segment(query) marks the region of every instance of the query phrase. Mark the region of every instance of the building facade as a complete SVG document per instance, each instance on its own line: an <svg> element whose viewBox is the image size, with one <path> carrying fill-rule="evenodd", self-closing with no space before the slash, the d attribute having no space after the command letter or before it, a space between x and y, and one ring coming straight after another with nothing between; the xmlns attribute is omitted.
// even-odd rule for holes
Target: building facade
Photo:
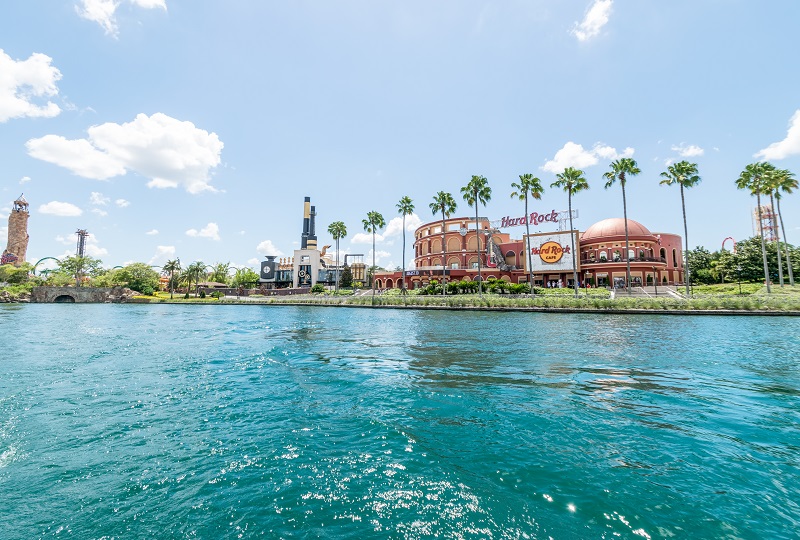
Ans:
<svg viewBox="0 0 800 540"><path fill-rule="evenodd" d="M631 285L677 284L683 281L683 258L680 236L668 233L652 233L643 224L628 219L629 251L625 253L625 221L621 218L611 218L596 223L584 231L565 231L532 234L528 238L514 239L509 234L492 227L488 218L478 218L477 226L474 218L460 217L430 222L422 225L414 232L414 269L406 270L406 287L410 289L423 287L433 279L449 281L479 280L478 263L479 257L483 280L503 279L513 283L529 282L528 261L532 263L534 285L540 287L573 287L572 243L576 245L574 257L579 286L625 287L627 263L630 259ZM402 271L376 273L376 288L401 288Z"/></svg>

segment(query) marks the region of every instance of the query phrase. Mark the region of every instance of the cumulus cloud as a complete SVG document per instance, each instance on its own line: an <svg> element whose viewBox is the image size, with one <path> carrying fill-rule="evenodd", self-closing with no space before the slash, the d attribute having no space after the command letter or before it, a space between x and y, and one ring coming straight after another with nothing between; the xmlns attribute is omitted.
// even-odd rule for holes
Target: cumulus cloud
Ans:
<svg viewBox="0 0 800 540"><path fill-rule="evenodd" d="M101 217L104 217L108 215L108 212L98 208L95 208L91 209L91 212Z"/></svg>
<svg viewBox="0 0 800 540"><path fill-rule="evenodd" d="M686 145L684 142L679 145L672 145L671 150L676 152L682 157L696 157L704 155L704 149L696 145Z"/></svg>
<svg viewBox="0 0 800 540"><path fill-rule="evenodd" d="M148 264L153 265L159 263L164 263L171 258L175 256L176 250L175 246L156 246L156 252L153 257L149 260Z"/></svg>
<svg viewBox="0 0 800 540"><path fill-rule="evenodd" d="M158 235L159 233L160 232L156 229L151 229L151 230L146 232L145 234L148 235Z"/></svg>
<svg viewBox="0 0 800 540"><path fill-rule="evenodd" d="M40 213L64 217L73 217L82 215L83 211L75 205L69 203L57 201L52 201L42 205L38 208Z"/></svg>
<svg viewBox="0 0 800 540"><path fill-rule="evenodd" d="M115 203L118 207L123 208L130 206L130 202L124 199L115 199Z"/></svg>
<svg viewBox="0 0 800 540"><path fill-rule="evenodd" d="M790 119L789 126L786 137L781 141L771 144L766 148L754 154L754 158L768 160L779 160L784 159L792 155L800 154L800 109L798 109Z"/></svg>
<svg viewBox="0 0 800 540"><path fill-rule="evenodd" d="M257 258L250 258L252 259L248 259L247 264L250 266L260 266L261 260Z"/></svg>
<svg viewBox="0 0 800 540"><path fill-rule="evenodd" d="M571 167L582 169L595 165L602 159L611 161L621 158L632 157L634 153L634 149L630 147L625 148L622 152L618 152L615 148L598 143L592 148L588 150L584 149L582 145L569 141L561 149L557 151L553 159L546 162L542 169L549 172L556 174L563 172L566 168Z"/></svg>
<svg viewBox="0 0 800 540"><path fill-rule="evenodd" d="M204 191L218 191L209 183L211 170L220 163L220 155L224 145L215 134L198 128L191 122L178 120L161 113L156 113L151 116L140 114L131 122L122 124L108 123L90 127L87 131L88 137L84 139L69 140L61 136L49 134L26 142L28 154L35 158L61 166L82 177L101 180L124 175L130 170L150 179L147 187L174 188L181 186L190 193L195 194Z"/></svg>
<svg viewBox="0 0 800 540"><path fill-rule="evenodd" d="M351 239L351 244L367 244L371 245L373 241L373 237L372 233L365 233L361 232L354 235ZM375 243L382 243L384 240L384 235L377 233L375 235Z"/></svg>
<svg viewBox="0 0 800 540"><path fill-rule="evenodd" d="M203 228L199 231L195 229L190 229L186 231L186 235L191 237L208 238L216 241L220 240L219 232L219 228L217 224L213 222L210 222Z"/></svg>
<svg viewBox="0 0 800 540"><path fill-rule="evenodd" d="M90 197L90 203L97 206L105 206L110 202L110 198L109 198L98 192L91 192Z"/></svg>
<svg viewBox="0 0 800 540"><path fill-rule="evenodd" d="M403 220L402 216L398 216L391 219L388 223L383 236L384 237L400 236L402 234L403 224ZM405 223L406 221L406 231L411 232L415 231L422 223L420 218L417 214L413 214L406 216Z"/></svg>
<svg viewBox="0 0 800 540"><path fill-rule="evenodd" d="M31 179L31 178L27 176L24 176L20 179L19 184L24 184L32 180Z"/></svg>
<svg viewBox="0 0 800 540"><path fill-rule="evenodd" d="M58 95L57 81L61 79L61 74L59 70L51 65L52 58L40 53L34 53L25 61L15 61L0 48L0 124L12 118L35 117L53 117L58 115L61 110L55 103L48 101L43 104L36 104L42 99Z"/></svg>
<svg viewBox="0 0 800 540"><path fill-rule="evenodd" d="M110 35L116 38L118 35L118 27L115 15L120 4L120 0L80 0L79 4L75 6L76 11L80 17L96 23L101 26L107 35ZM130 3L141 8L149 9L158 8L166 9L166 5L165 0L129 0Z"/></svg>
<svg viewBox="0 0 800 540"><path fill-rule="evenodd" d="M276 248L271 240L265 240L257 245L256 250L259 254L266 255L272 255L277 257L281 257L285 256L283 252ZM251 264L261 263L257 258L255 263Z"/></svg>
<svg viewBox="0 0 800 540"><path fill-rule="evenodd" d="M595 0L587 10L583 20L580 22L576 22L571 32L580 42L586 41L598 35L604 26L609 22L609 18L613 2L613 0Z"/></svg>

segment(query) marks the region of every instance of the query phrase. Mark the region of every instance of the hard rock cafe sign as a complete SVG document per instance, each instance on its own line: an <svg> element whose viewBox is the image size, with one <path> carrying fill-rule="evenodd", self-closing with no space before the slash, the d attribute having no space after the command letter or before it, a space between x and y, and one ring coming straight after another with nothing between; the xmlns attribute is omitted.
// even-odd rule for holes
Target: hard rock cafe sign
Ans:
<svg viewBox="0 0 800 540"><path fill-rule="evenodd" d="M559 211L553 210L549 213L540 214L534 211L527 216L517 217L513 217L507 216L500 219L498 226L502 228L527 225L539 225L547 222L556 224L559 219Z"/></svg>
<svg viewBox="0 0 800 540"><path fill-rule="evenodd" d="M557 242L553 241L547 241L539 247L531 247L531 255L538 255L545 264L554 264L560 261L564 254L570 254L570 246L563 246Z"/></svg>

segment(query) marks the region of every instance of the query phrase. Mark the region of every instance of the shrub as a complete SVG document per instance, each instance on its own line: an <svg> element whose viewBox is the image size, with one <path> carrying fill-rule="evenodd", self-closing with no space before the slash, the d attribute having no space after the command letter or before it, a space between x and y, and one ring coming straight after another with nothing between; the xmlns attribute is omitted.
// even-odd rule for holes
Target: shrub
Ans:
<svg viewBox="0 0 800 540"><path fill-rule="evenodd" d="M155 291L154 291L153 287L149 286L150 285L146 285L142 287L140 292L144 295L149 296L153 296Z"/></svg>
<svg viewBox="0 0 800 540"><path fill-rule="evenodd" d="M199 294L199 298L203 299L206 298L206 294L204 290L201 290Z"/></svg>
<svg viewBox="0 0 800 540"><path fill-rule="evenodd" d="M189 299L189 293L187 292L185 293L183 298L185 299Z"/></svg>
<svg viewBox="0 0 800 540"><path fill-rule="evenodd" d="M322 284L318 283L311 287L310 292L313 294L323 293L325 292L325 288Z"/></svg>

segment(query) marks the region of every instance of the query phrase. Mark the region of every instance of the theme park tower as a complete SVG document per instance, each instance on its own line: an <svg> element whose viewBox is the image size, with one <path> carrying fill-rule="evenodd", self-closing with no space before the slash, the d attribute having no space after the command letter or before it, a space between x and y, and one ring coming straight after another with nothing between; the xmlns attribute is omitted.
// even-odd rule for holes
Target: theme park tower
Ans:
<svg viewBox="0 0 800 540"><path fill-rule="evenodd" d="M14 201L12 210L9 216L8 223L8 239L7 246L2 255L2 264L13 264L17 267L26 261L26 253L29 240L27 229L29 214L29 205L22 194L18 199Z"/></svg>

